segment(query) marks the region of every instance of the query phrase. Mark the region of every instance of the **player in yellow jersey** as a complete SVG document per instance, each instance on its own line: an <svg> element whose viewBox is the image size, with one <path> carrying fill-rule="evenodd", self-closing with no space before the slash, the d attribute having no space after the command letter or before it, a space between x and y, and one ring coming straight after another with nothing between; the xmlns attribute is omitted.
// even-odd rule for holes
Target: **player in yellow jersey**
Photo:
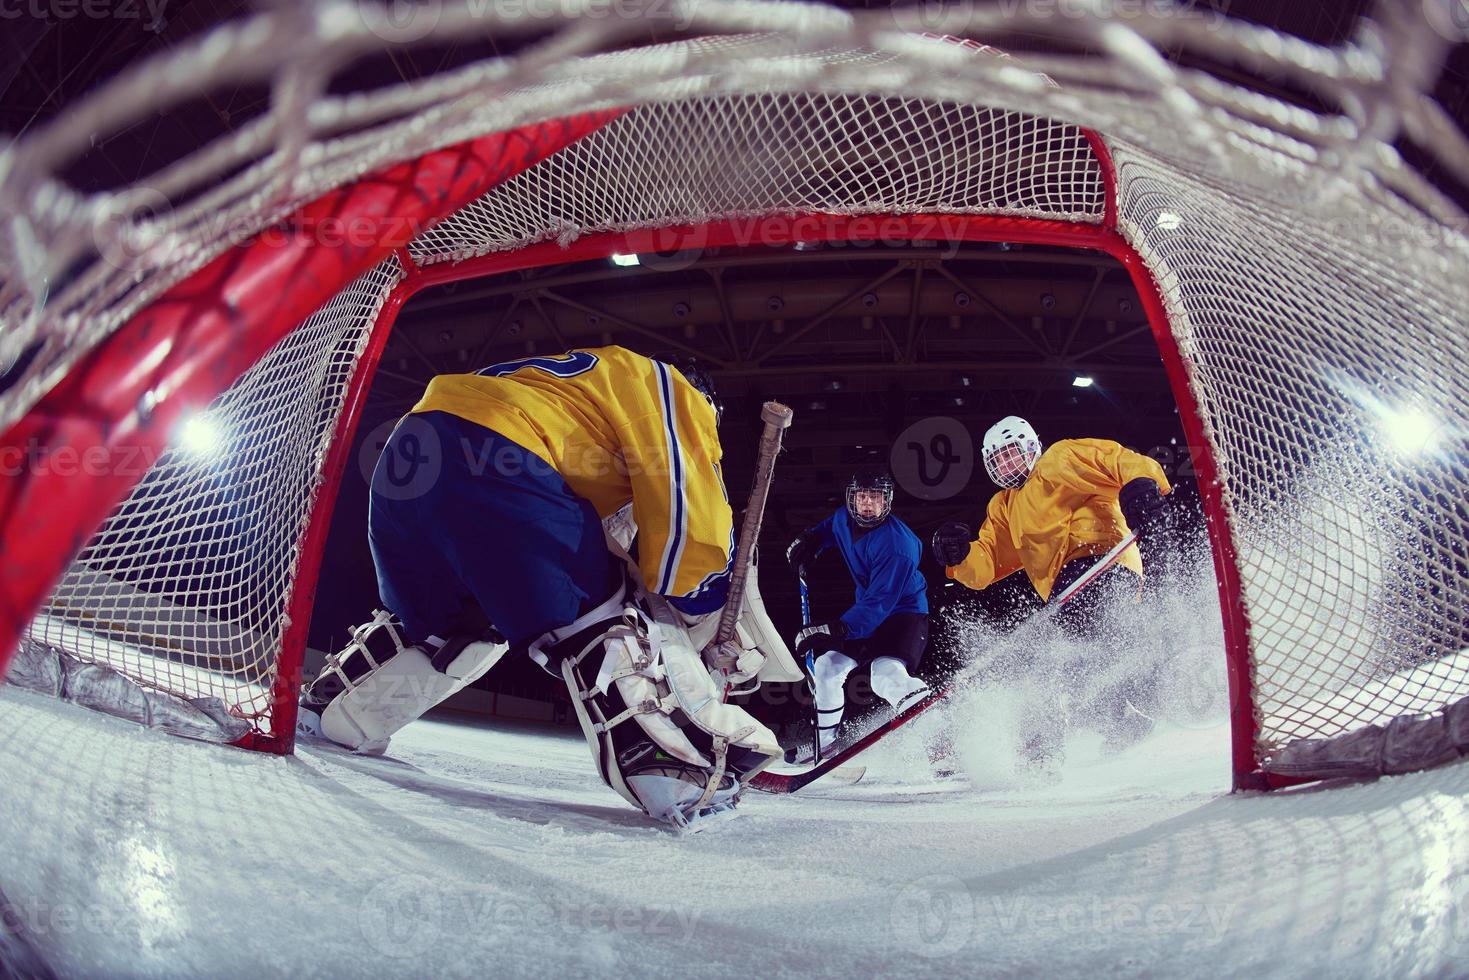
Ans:
<svg viewBox="0 0 1469 980"><path fill-rule="evenodd" d="M1024 571L1042 600L1049 602L1135 529L1141 536L1159 528L1171 488L1159 463L1107 439L1061 440L1044 449L1036 432L1025 420L1011 415L992 426L983 438L983 459L990 478L1001 488L990 500L978 533L959 521L943 524L933 535L932 550L950 578L976 591L1017 572ZM1079 705L1078 716L1095 716L1110 745L1119 746L1144 735L1154 724L1148 715L1157 685L1157 668L1130 663L1128 651L1116 643L1092 642L1105 615L1142 595L1143 561L1136 543L1124 551L1115 565L1058 611L1054 622L1071 636L1087 639L1090 652L1080 663L1058 664L1055 681ZM1059 730L1032 735L1027 750L1033 757L1057 755L1060 743Z"/></svg>
<svg viewBox="0 0 1469 980"><path fill-rule="evenodd" d="M361 629L302 696L304 729L361 751L381 750L391 733L482 674L509 649L523 650L567 684L602 778L636 807L675 824L732 804L744 777L781 752L772 733L738 706L726 704L705 665L729 587L734 542L732 516L720 468L719 407L711 381L696 365L650 359L621 347L608 347L509 361L471 374L438 376L388 439L372 477L368 531L385 612ZM753 647L719 651L751 675L762 659L754 647L774 633L756 596L745 604L744 637ZM604 532L603 522L628 506L636 529L636 564Z"/></svg>
<svg viewBox="0 0 1469 980"><path fill-rule="evenodd" d="M1130 528L1145 533L1164 512L1164 496L1172 490L1159 463L1107 439L1064 439L1043 450L1035 430L1023 419L1011 416L993 425L984 438L983 455L987 473L1002 490L991 498L977 535L968 525L952 521L941 526L932 537L933 552L950 578L978 591L1022 569L1044 602L1085 573L1095 559L1120 543ZM1143 574L1142 556L1135 544L1123 552L1115 567L1121 572L1110 577L1111 591L1137 593ZM1095 584L1077 596L1105 594Z"/></svg>

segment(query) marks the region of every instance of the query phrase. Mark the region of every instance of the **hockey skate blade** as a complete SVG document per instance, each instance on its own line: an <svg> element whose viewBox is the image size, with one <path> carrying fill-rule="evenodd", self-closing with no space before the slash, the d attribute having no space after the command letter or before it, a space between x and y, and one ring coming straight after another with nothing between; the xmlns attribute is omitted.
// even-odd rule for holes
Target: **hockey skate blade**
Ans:
<svg viewBox="0 0 1469 980"><path fill-rule="evenodd" d="M624 777L628 787L638 798L647 815L681 833L696 833L721 820L715 818L732 815L739 789L739 784L731 779L731 787L716 792L710 802L698 812L690 812L703 793L703 787L685 778L686 772L680 767L669 766L652 768Z"/></svg>

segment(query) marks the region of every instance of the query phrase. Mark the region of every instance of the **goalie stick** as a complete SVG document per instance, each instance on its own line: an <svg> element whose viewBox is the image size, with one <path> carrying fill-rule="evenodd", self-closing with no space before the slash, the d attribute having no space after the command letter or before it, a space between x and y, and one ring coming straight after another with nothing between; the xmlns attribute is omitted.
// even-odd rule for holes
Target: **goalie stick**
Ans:
<svg viewBox="0 0 1469 980"><path fill-rule="evenodd" d="M763 514L772 480L776 456L780 452L784 430L792 424L793 411L785 405L769 400L762 406L761 415L764 426L760 441L754 477L734 558L729 588L729 598L722 610L717 637L718 642L727 642L734 637L743 601L750 562L763 520Z"/></svg>
<svg viewBox="0 0 1469 980"><path fill-rule="evenodd" d="M751 782L752 787L769 793L793 793L849 763L855 757L936 705L946 700L971 679L967 671L955 677L942 690L907 709L806 771L799 773L775 773L764 771L756 775ZM1121 557L1122 553L1137 540L1138 534L1134 530L1100 559L1091 569L1055 598L1032 622L1043 622L1053 617L1084 588L1094 582Z"/></svg>

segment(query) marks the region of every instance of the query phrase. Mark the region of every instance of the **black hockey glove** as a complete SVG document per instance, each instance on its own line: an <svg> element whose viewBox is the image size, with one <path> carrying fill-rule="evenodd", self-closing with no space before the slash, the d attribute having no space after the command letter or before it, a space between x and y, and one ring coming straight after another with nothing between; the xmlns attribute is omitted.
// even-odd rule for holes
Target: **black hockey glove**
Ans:
<svg viewBox="0 0 1469 980"><path fill-rule="evenodd" d="M1157 484L1153 479L1142 477L1130 481L1119 492L1119 503L1124 517L1130 529L1144 535L1148 533L1145 529L1163 516L1167 506Z"/></svg>
<svg viewBox="0 0 1469 980"><path fill-rule="evenodd" d="M931 543L933 553L937 561L946 568L961 564L967 556L974 538L974 534L970 527L964 523L951 521L943 524L934 532Z"/></svg>
<svg viewBox="0 0 1469 980"><path fill-rule="evenodd" d="M797 634L795 655L798 660L804 660L808 653L818 656L833 650L840 650L848 634L848 628L842 620L836 620L829 623L815 624L805 627Z"/></svg>
<svg viewBox="0 0 1469 980"><path fill-rule="evenodd" d="M792 569L798 573L815 559L820 549L817 541L803 532L803 533L791 542L786 551L786 558Z"/></svg>

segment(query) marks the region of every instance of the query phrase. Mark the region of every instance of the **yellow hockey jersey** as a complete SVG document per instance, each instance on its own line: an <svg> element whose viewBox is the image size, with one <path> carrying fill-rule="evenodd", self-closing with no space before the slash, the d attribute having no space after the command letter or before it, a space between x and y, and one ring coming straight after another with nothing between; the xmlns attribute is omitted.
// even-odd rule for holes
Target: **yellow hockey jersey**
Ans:
<svg viewBox="0 0 1469 980"><path fill-rule="evenodd" d="M638 530L638 559L646 589L669 598L683 611L692 614L717 610L725 600L733 548L733 520L720 467L721 455L713 406L675 368L618 346L512 360L471 374L436 376L412 412L442 411L493 430L545 460L577 494L590 502L604 519L631 501Z"/></svg>
<svg viewBox="0 0 1469 980"><path fill-rule="evenodd" d="M1106 439L1061 440L1047 448L1022 486L997 492L989 502L986 518L964 562L946 569L947 576L973 589L982 589L1023 568L1041 598L1047 602L1062 566L1071 559L1105 553L1121 541L1128 529L1117 498L1121 488L1134 478L1145 477L1156 481L1162 494L1172 490L1158 462ZM1118 562L1142 577L1141 555L1135 545L1125 550Z"/></svg>

